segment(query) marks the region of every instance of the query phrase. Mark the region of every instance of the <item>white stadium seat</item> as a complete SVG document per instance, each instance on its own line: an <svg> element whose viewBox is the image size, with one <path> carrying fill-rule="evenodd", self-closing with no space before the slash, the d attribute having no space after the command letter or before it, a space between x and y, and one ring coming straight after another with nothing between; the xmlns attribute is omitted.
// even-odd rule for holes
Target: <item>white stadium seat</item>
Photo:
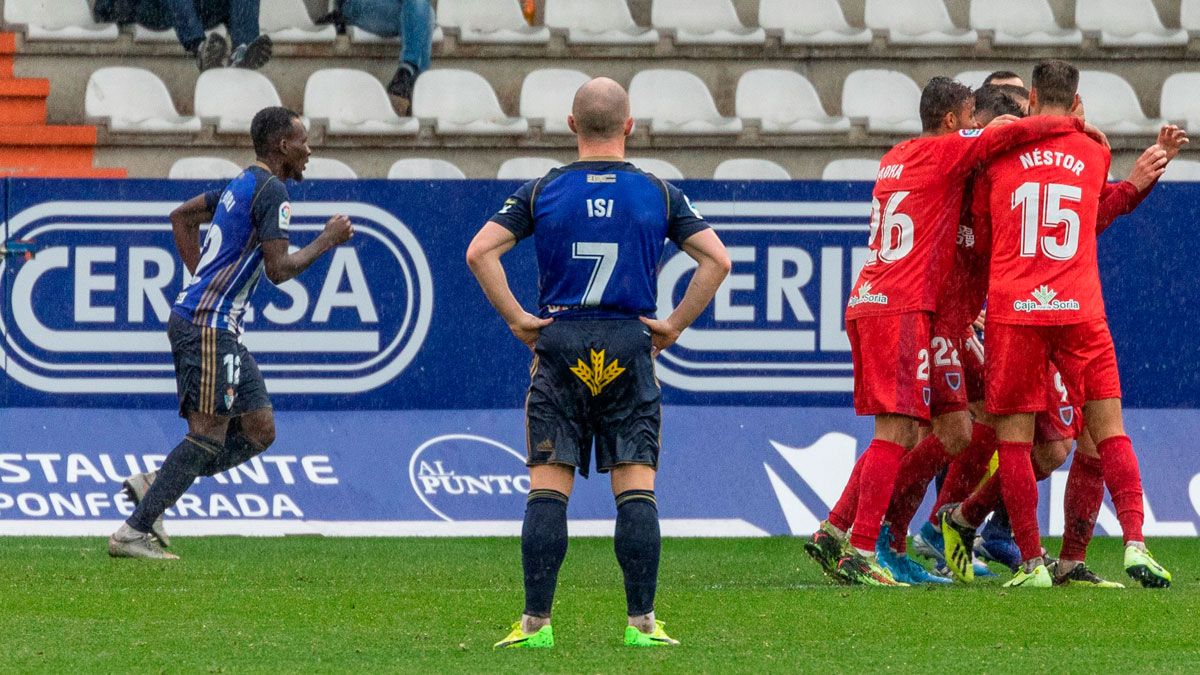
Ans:
<svg viewBox="0 0 1200 675"><path fill-rule="evenodd" d="M416 81L412 104L412 115L417 118L432 118L436 120L436 133L443 134L498 135L524 135L528 130L528 122L522 118L510 118L505 115L491 86L482 76L473 71L454 69L435 69L423 73Z"/></svg>
<svg viewBox="0 0 1200 675"><path fill-rule="evenodd" d="M1195 182L1200 181L1200 161L1175 159L1169 163L1164 173L1160 179L1161 181L1176 182Z"/></svg>
<svg viewBox="0 0 1200 675"><path fill-rule="evenodd" d="M1160 109L1161 115L1166 119L1174 122L1183 124L1194 133L1200 132L1200 73L1177 73L1168 77L1164 82L1161 96Z"/></svg>
<svg viewBox="0 0 1200 675"><path fill-rule="evenodd" d="M955 78L955 80L969 87L974 91L982 86L984 81L993 71L985 71L977 70L975 71L965 71L958 74Z"/></svg>
<svg viewBox="0 0 1200 675"><path fill-rule="evenodd" d="M1184 45L1188 42L1187 30L1168 29L1163 26L1152 0L1076 0L1075 21L1077 26L1085 32L1099 32L1101 46L1151 46Z"/></svg>
<svg viewBox="0 0 1200 675"><path fill-rule="evenodd" d="M1145 116L1136 94L1128 82L1116 74L1103 71L1081 71L1078 91L1082 101L1087 119L1108 134L1120 135L1155 134L1164 121L1149 119Z"/></svg>
<svg viewBox="0 0 1200 675"><path fill-rule="evenodd" d="M235 68L215 68L201 73L196 82L193 100L196 115L202 119L212 118L217 120L217 131L221 133L249 133L252 116L265 107L281 105L280 97L269 79L257 71Z"/></svg>
<svg viewBox="0 0 1200 675"><path fill-rule="evenodd" d="M719 180L791 180L791 176L785 168L772 161L758 158L737 158L722 161L715 169L713 178Z"/></svg>
<svg viewBox="0 0 1200 675"><path fill-rule="evenodd" d="M304 114L311 119L327 119L327 132L336 135L413 135L419 131L419 123L416 119L397 115L382 84L372 74L352 69L322 69L311 74L306 84L304 98Z"/></svg>
<svg viewBox="0 0 1200 675"><path fill-rule="evenodd" d="M846 117L831 117L825 111L818 98L816 91L808 80L795 71L779 69L759 69L745 72L739 80L735 97L735 109L737 117L743 120L758 119L763 133L839 133L848 131L852 126Z"/></svg>
<svg viewBox="0 0 1200 675"><path fill-rule="evenodd" d="M312 19L303 0L269 0L260 4L259 26L262 33L269 35L274 42L293 43L333 42L336 38L336 28L332 25L316 26Z"/></svg>
<svg viewBox="0 0 1200 675"><path fill-rule="evenodd" d="M87 41L116 41L119 35L118 25L112 24L98 24L94 20L87 0L4 0L4 22L10 24L24 24L25 36L30 40Z"/></svg>
<svg viewBox="0 0 1200 675"><path fill-rule="evenodd" d="M212 157L189 157L176 160L171 167L168 174L168 179L190 179L201 180L234 178L242 172L243 168L237 164L227 159Z"/></svg>
<svg viewBox="0 0 1200 675"><path fill-rule="evenodd" d="M658 31L636 25L625 0L546 0L544 11L544 23L550 28L567 30L567 42L574 44L655 44L660 40Z"/></svg>
<svg viewBox="0 0 1200 675"><path fill-rule="evenodd" d="M393 179L465 179L465 175L457 166L445 160L422 158L406 158L397 161L390 167L387 177Z"/></svg>
<svg viewBox="0 0 1200 675"><path fill-rule="evenodd" d="M85 112L88 118L104 118L112 131L148 133L191 133L201 131L202 124L199 118L179 115L165 85L154 73L140 68L120 67L107 67L93 71L88 80L85 96Z"/></svg>
<svg viewBox="0 0 1200 675"><path fill-rule="evenodd" d="M678 180L684 178L682 172L673 164L664 160L653 158L626 158L626 161L632 164L642 170L664 180Z"/></svg>
<svg viewBox="0 0 1200 675"><path fill-rule="evenodd" d="M1077 46L1082 44L1082 32L1077 28L1065 29L1058 25L1047 0L971 0L970 11L970 25L972 29L994 31L993 44L1004 46Z"/></svg>
<svg viewBox="0 0 1200 675"><path fill-rule="evenodd" d="M543 157L517 157L506 160L502 163L497 173L497 179L510 180L530 180L541 177L553 169L564 165L556 159Z"/></svg>
<svg viewBox="0 0 1200 675"><path fill-rule="evenodd" d="M348 165L342 161L330 158L324 158L310 157L304 171L304 179L343 179L352 180L358 178L357 173Z"/></svg>
<svg viewBox="0 0 1200 675"><path fill-rule="evenodd" d="M352 44L382 44L391 45L400 43L400 37L383 37L362 29L356 26L346 26L346 32ZM434 31L431 39L432 43L438 44L444 41L444 30L438 25Z"/></svg>
<svg viewBox="0 0 1200 675"><path fill-rule="evenodd" d="M782 30L782 44L815 44L819 45L870 44L872 40L872 30L865 28L850 27L837 0L760 0L758 22L763 28L769 30Z"/></svg>
<svg viewBox="0 0 1200 675"><path fill-rule="evenodd" d="M888 41L893 44L920 45L958 45L973 44L978 41L978 35L974 30L960 29L954 25L942 0L866 0L864 16L866 26L872 30L888 30Z"/></svg>
<svg viewBox="0 0 1200 675"><path fill-rule="evenodd" d="M842 95L842 111L845 116L852 119L858 118L865 119L867 131L873 133L903 134L914 135L920 133L919 104L922 91L911 78L901 72L886 70L866 69L852 72L845 79Z"/></svg>
<svg viewBox="0 0 1200 675"><path fill-rule="evenodd" d="M857 181L875 181L879 171L880 161L871 159L849 158L832 160L824 168L822 175L822 180Z"/></svg>
<svg viewBox="0 0 1200 675"><path fill-rule="evenodd" d="M636 119L650 121L651 134L736 134L742 131L741 119L722 117L717 110L710 92L702 80L694 74L682 70L651 69L639 72L633 77L628 90L631 104L631 114Z"/></svg>
<svg viewBox="0 0 1200 675"><path fill-rule="evenodd" d="M576 70L548 68L535 70L527 75L522 85L519 111L521 117L530 120L542 119L543 132L553 134L572 134L567 123L576 91L591 78L585 73Z"/></svg>
<svg viewBox="0 0 1200 675"><path fill-rule="evenodd" d="M741 23L731 0L653 0L651 11L651 24L661 31L673 31L675 44L764 44L766 32L760 27L746 27Z"/></svg>
<svg viewBox="0 0 1200 675"><path fill-rule="evenodd" d="M534 27L528 25L517 2L490 0L440 0L437 7L437 21L444 28L457 28L459 32L459 41L465 43L500 43L543 44L549 42L550 32L546 26Z"/></svg>
<svg viewBox="0 0 1200 675"><path fill-rule="evenodd" d="M1182 0L1180 7L1180 22L1181 28L1191 33L1200 32L1200 0Z"/></svg>

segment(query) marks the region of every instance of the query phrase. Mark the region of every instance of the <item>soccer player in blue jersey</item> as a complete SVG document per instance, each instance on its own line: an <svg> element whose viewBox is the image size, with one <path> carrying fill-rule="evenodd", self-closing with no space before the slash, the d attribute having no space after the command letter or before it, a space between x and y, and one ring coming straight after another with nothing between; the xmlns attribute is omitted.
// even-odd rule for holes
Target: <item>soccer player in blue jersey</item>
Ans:
<svg viewBox="0 0 1200 675"><path fill-rule="evenodd" d="M262 109L252 120L251 131L257 161L219 190L199 195L174 210L170 217L179 254L192 276L174 304L168 327L176 374L180 416L187 418L189 430L156 473L131 475L125 487L137 505L132 515L109 539L108 553L115 557L177 559L159 546L170 544L161 522L161 514L178 500L200 475L210 476L240 464L269 448L275 437L273 412L261 373L241 340L241 323L248 301L263 274L275 285L297 276L326 252L350 239L354 231L348 218L339 214L330 218L320 236L302 248L289 254L287 235L292 210L283 180L301 180L310 153L305 129L297 113L279 106ZM202 223L211 223L201 247L198 230Z"/></svg>
<svg viewBox="0 0 1200 675"><path fill-rule="evenodd" d="M675 645L653 613L661 542L654 485L660 447L661 392L654 374L653 354L672 345L708 304L730 269L730 260L720 240L680 190L624 161L625 139L632 128L627 92L613 80L598 77L577 90L568 124L577 137L579 160L522 186L482 228L468 247L467 261L487 297L518 339L534 350L527 404L527 459L531 480L522 533L525 605L522 618L496 647L552 647L550 616L558 573L567 549L567 505L576 470L586 478L594 445L597 470L610 473L617 511L614 548L624 575L628 619L624 643L633 646ZM668 238L699 264L683 297L671 316L655 320L658 263ZM538 315L526 312L511 293L500 258L521 240L532 236L537 255L540 293Z"/></svg>

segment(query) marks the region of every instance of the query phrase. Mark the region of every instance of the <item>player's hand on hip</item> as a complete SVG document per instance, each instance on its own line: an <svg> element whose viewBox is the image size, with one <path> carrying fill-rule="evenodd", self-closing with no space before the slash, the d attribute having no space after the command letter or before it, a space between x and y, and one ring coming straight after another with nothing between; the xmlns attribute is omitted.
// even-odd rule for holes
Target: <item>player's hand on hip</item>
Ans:
<svg viewBox="0 0 1200 675"><path fill-rule="evenodd" d="M323 231L324 235L329 238L333 246L340 245L347 242L353 235L353 226L349 218L345 215L337 214L330 218L327 222Z"/></svg>
<svg viewBox="0 0 1200 675"><path fill-rule="evenodd" d="M681 334L682 330L675 327L668 321L664 320L659 320L646 317L639 317L641 322L650 329L653 348L652 355L656 356L663 350L669 347L675 343Z"/></svg>
<svg viewBox="0 0 1200 675"><path fill-rule="evenodd" d="M532 350L534 349L539 338L541 330L546 326L554 322L549 318L543 319L531 314L525 312L509 325L510 330L519 340Z"/></svg>
<svg viewBox="0 0 1200 675"><path fill-rule="evenodd" d="M1152 145L1143 152L1135 162L1128 179L1139 192L1145 191L1162 175L1169 160L1167 151L1157 145Z"/></svg>

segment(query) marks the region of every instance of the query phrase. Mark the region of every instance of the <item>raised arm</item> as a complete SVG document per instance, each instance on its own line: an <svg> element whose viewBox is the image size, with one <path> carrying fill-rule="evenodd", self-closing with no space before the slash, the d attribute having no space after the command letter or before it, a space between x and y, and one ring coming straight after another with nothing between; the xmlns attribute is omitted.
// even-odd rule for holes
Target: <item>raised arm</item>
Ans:
<svg viewBox="0 0 1200 675"><path fill-rule="evenodd" d="M662 320L641 317L641 321L651 329L655 354L671 346L685 329L689 327L712 300L719 287L731 270L731 261L723 244L713 229L704 229L689 237L681 243L681 249L699 264L680 302L670 316Z"/></svg>
<svg viewBox="0 0 1200 675"><path fill-rule="evenodd" d="M1022 119L1005 116L999 117L982 130L964 130L950 136L950 142L964 146L962 160L956 168L960 175L965 176L990 160L1014 148L1037 140L1079 131L1092 132L1082 119L1072 116L1039 115Z"/></svg>
<svg viewBox="0 0 1200 675"><path fill-rule="evenodd" d="M349 240L353 234L353 227L348 217L338 214L329 219L320 235L306 246L292 253L288 253L288 240L284 238L269 239L262 242L263 263L267 277L273 284L280 284L300 274L325 252Z"/></svg>
<svg viewBox="0 0 1200 675"><path fill-rule="evenodd" d="M211 196L207 193L193 197L173 210L170 215L175 244L181 258L190 274L195 274L201 255L200 242L198 234L200 225L211 221L214 212L210 202Z"/></svg>
<svg viewBox="0 0 1200 675"><path fill-rule="evenodd" d="M517 238L513 232L496 222L490 220L479 231L468 246L466 257L467 263L488 300L504 320L516 337L531 349L535 347L541 328L552 323L552 319L542 319L525 311L512 293L500 258L515 246Z"/></svg>

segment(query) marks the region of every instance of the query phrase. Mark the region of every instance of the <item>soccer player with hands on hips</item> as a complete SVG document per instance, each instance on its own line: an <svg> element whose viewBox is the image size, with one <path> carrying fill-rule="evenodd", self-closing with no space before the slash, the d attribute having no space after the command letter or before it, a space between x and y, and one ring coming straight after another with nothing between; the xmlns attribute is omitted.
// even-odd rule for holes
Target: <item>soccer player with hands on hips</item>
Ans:
<svg viewBox="0 0 1200 675"><path fill-rule="evenodd" d="M680 190L625 161L625 139L633 127L627 92L611 78L595 78L576 91L568 124L577 137L579 159L522 186L476 234L467 251L467 262L488 299L516 337L533 351L530 387L526 401L527 459L531 481L521 538L525 599L523 615L496 648L553 647L551 613L558 573L567 551L567 506L576 470L586 478L594 454L597 471L610 474L617 512L614 546L623 575L627 605L624 643L631 646L671 646L679 643L667 635L654 610L661 542L654 482L660 454L661 393L654 371L653 355L671 346L711 301L732 265L723 244ZM652 318L657 306L657 269L668 238L699 264L680 302L669 317ZM500 258L520 241L531 236L536 251L540 294L536 315L523 309L510 290Z"/></svg>
<svg viewBox="0 0 1200 675"><path fill-rule="evenodd" d="M255 114L250 127L257 161L220 189L194 197L174 210L170 217L177 249L191 276L172 308L168 329L176 373L180 416L187 419L189 431L156 471L132 476L125 481L125 490L136 505L131 517L109 538L108 551L114 557L177 559L161 548L170 544L160 516L188 490L198 476L211 476L234 467L265 451L275 440L274 416L265 384L255 360L242 343L242 321L250 299L263 273L276 285L298 276L322 255L352 238L353 228L347 216L334 215L314 241L291 253L287 243L292 210L284 180L301 180L310 154L305 127L297 113L282 107L268 107ZM211 223L201 246L198 229L205 223Z"/></svg>

